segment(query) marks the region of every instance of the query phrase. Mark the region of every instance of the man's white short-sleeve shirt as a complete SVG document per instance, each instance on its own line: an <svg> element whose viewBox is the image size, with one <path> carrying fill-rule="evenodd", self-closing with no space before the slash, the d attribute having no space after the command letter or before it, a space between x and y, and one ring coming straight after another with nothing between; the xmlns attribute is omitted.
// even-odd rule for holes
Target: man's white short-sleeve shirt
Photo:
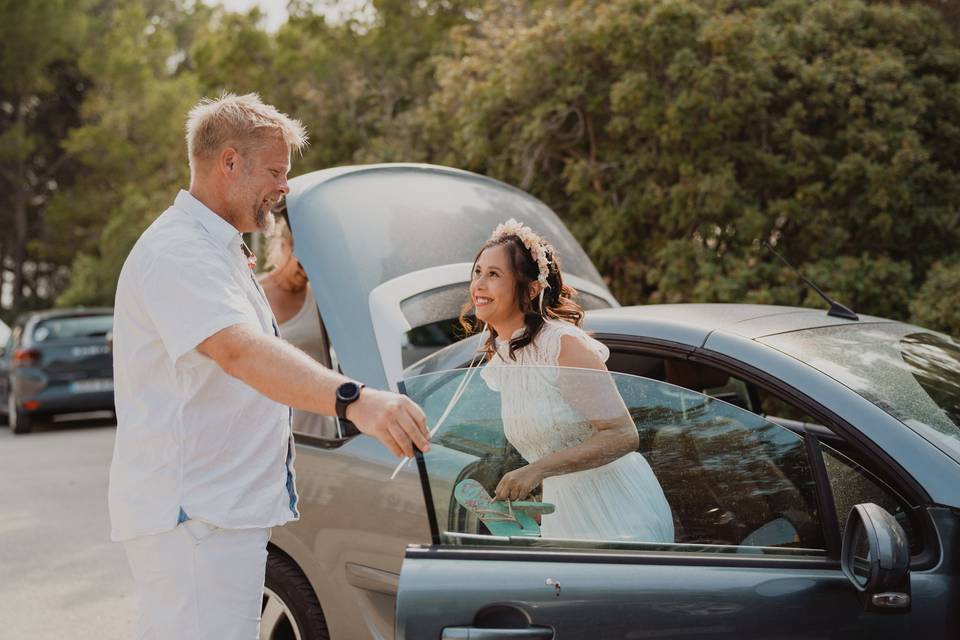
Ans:
<svg viewBox="0 0 960 640"><path fill-rule="evenodd" d="M174 203L140 237L125 262L119 278L114 313L113 347L117 432L110 474L109 499L113 539L119 541L171 530L187 516L224 528L272 527L297 518L289 408L270 399L225 372L214 361L195 350L202 341L225 328L243 323L275 336L274 316L243 255L239 231L188 193L181 190Z"/></svg>

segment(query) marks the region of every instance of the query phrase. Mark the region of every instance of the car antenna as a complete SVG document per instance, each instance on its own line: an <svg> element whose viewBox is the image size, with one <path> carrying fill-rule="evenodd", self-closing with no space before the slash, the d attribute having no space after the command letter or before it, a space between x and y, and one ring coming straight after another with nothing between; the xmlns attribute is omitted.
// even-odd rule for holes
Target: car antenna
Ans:
<svg viewBox="0 0 960 640"><path fill-rule="evenodd" d="M764 240L762 244L790 268L794 272L821 297L830 305L827 315L829 316L858 321L859 317L854 311L832 299L790 263L779 253L778 253L768 241Z"/></svg>

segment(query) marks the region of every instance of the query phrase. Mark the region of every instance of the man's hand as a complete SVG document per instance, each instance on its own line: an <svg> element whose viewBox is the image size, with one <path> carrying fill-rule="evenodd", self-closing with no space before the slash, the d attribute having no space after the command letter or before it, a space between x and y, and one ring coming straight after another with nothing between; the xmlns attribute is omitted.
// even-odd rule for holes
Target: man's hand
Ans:
<svg viewBox="0 0 960 640"><path fill-rule="evenodd" d="M363 433L379 440L397 457L414 457L414 446L424 452L429 450L429 431L427 427L425 415L419 406L406 397L401 395L365 387L356 401L347 406L346 417Z"/></svg>

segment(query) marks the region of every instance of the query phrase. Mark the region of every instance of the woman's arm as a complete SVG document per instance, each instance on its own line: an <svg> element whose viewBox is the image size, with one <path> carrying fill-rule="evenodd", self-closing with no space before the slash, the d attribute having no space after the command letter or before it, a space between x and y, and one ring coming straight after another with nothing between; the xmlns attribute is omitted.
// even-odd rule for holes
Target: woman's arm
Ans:
<svg viewBox="0 0 960 640"><path fill-rule="evenodd" d="M545 478L602 466L636 450L639 444L639 437L635 426L613 380L600 357L581 340L573 336L564 336L561 340L561 350L558 362L561 368L558 382L564 399L590 423L593 433L579 445L552 453L526 466L506 474L496 488L496 498L516 500L525 497Z"/></svg>

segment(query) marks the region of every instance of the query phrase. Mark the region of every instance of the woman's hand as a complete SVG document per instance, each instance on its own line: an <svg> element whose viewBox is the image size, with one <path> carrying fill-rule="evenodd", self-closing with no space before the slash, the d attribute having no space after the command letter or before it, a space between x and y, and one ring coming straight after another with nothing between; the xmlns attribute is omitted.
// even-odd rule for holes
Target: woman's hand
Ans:
<svg viewBox="0 0 960 640"><path fill-rule="evenodd" d="M495 490L495 500L520 500L528 496L543 480L543 475L538 468L531 464L512 471L504 475Z"/></svg>

